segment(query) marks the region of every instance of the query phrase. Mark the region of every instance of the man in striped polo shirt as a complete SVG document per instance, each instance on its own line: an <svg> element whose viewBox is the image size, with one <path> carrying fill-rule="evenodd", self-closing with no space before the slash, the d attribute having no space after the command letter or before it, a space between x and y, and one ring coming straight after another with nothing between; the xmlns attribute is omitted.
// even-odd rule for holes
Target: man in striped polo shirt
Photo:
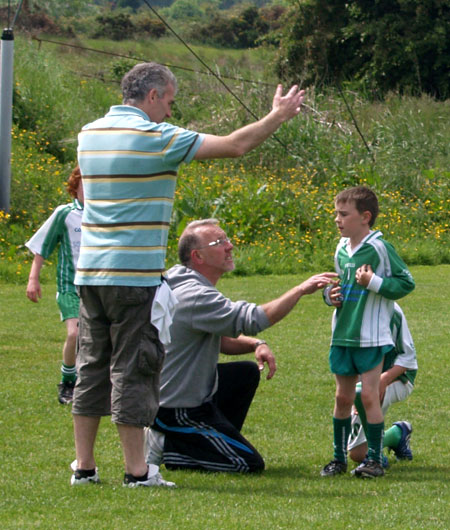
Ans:
<svg viewBox="0 0 450 530"><path fill-rule="evenodd" d="M118 428L125 460L124 486L173 486L162 479L157 466L145 462L143 447L144 437L143 428L152 424L159 402L159 374L163 362L164 352L155 327L150 322L151 305L164 268L168 231L172 209L178 166L196 159L239 157L262 143L283 123L299 113L305 94L294 85L284 97L280 84L276 90L271 111L262 119L224 136L195 133L164 122L170 115L177 88L176 79L169 69L155 63L137 64L122 80L123 104L112 107L105 117L85 126L79 136L78 158L83 178L85 194L85 210L83 218L81 251L75 283L80 286L81 297L79 343L77 361L78 375L73 404L75 444L77 458L71 484L81 484L98 481L93 448L101 416L111 415Z"/></svg>

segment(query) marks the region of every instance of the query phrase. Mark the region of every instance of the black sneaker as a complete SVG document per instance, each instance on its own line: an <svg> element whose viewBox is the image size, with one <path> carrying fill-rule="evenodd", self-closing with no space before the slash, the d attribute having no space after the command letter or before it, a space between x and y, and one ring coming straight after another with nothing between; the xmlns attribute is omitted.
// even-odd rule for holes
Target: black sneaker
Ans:
<svg viewBox="0 0 450 530"><path fill-rule="evenodd" d="M164 480L159 472L159 466L153 464L149 464L148 469L146 475L139 477L134 476L130 474L125 474L123 484L124 487L137 487L141 486L146 487L163 487L172 488L176 487L176 483Z"/></svg>
<svg viewBox="0 0 450 530"><path fill-rule="evenodd" d="M383 455L382 458L382 464L381 464L384 470L385 469L389 468L389 461L387 457L388 456ZM368 458L366 454L366 457L358 466L362 464L366 464L368 462ZM351 471L351 475L355 475L356 473L356 469L358 468L356 468Z"/></svg>
<svg viewBox="0 0 450 530"><path fill-rule="evenodd" d="M344 462L337 460L333 460L329 463L321 470L320 475L324 477L328 476L332 476L344 473L347 471L347 464Z"/></svg>
<svg viewBox="0 0 450 530"><path fill-rule="evenodd" d="M384 476L385 473L382 464L373 460L364 460L354 471L354 476L361 478L374 478Z"/></svg>
<svg viewBox="0 0 450 530"><path fill-rule="evenodd" d="M74 460L71 465L71 467L74 472L71 478L71 486L78 485L82 485L92 483L99 483L100 481L97 467L91 470L82 470L77 468L77 460Z"/></svg>
<svg viewBox="0 0 450 530"><path fill-rule="evenodd" d="M75 383L74 381L69 381L65 382L58 383L58 399L59 403L64 404L68 404L72 403L73 399L73 395Z"/></svg>

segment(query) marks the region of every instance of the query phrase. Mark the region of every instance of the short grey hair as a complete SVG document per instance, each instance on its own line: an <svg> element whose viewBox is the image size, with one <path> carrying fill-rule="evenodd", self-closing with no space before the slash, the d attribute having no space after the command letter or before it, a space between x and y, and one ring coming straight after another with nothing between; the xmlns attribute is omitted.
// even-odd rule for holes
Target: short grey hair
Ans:
<svg viewBox="0 0 450 530"><path fill-rule="evenodd" d="M190 263L191 252L200 245L200 239L196 231L199 227L208 226L218 226L220 222L216 219L210 218L208 219L196 220L189 223L184 230L179 239L178 246L178 253L180 261L183 265L188 266Z"/></svg>
<svg viewBox="0 0 450 530"><path fill-rule="evenodd" d="M151 89L156 89L159 98L163 98L168 85L171 84L176 92L177 88L177 82L175 76L167 67L154 62L148 63L141 63L134 66L129 72L125 74L122 80L121 85L123 100L123 104L128 104L132 105L143 101Z"/></svg>

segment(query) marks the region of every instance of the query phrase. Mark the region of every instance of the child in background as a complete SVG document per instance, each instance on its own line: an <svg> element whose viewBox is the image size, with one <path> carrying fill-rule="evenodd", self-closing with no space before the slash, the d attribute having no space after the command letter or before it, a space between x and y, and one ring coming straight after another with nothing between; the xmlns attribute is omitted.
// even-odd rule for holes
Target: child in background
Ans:
<svg viewBox="0 0 450 530"><path fill-rule="evenodd" d="M415 346L406 321L405 315L399 305L395 303L390 326L395 346L391 352L385 356L382 374L380 380L380 399L383 418L391 404L403 401L409 397L413 390L418 367ZM355 408L352 413L352 427L348 445L349 455L354 462L361 463L366 457L368 448L365 433L367 422L364 408L361 401L361 385L359 381L356 388ZM384 433L383 445L394 452L397 460L412 460L413 456L410 446L410 439L412 431L412 425L406 421L396 421L391 428ZM383 466L388 465L386 456L383 460Z"/></svg>
<svg viewBox="0 0 450 530"><path fill-rule="evenodd" d="M355 477L370 478L383 476L382 458L384 419L380 404L380 380L384 358L394 347L390 325L394 309L394 301L410 293L415 287L411 274L392 246L382 238L381 232L371 230L378 215L378 200L374 192L363 186L346 189L335 198L336 215L335 222L342 236L335 253L335 266L340 278L340 289L330 289L328 293L331 303L338 305L333 315L331 347L329 355L330 367L336 378L336 392L333 419L334 443L334 458L321 470L321 476L332 476L347 472L347 445L351 431L351 413L356 394L356 383L361 379L361 398L367 418L366 434L368 446L367 458L354 470Z"/></svg>
<svg viewBox="0 0 450 530"><path fill-rule="evenodd" d="M74 282L75 272L79 254L81 237L81 222L83 210L83 188L80 170L77 166L72 172L68 180L67 190L74 199L72 203L58 206L52 214L25 245L33 252L34 256L30 272L26 293L28 298L35 303L43 296L39 279L42 266L45 260L49 258L55 248L59 245L57 269L57 302L60 310L61 320L65 322L67 331L66 339L63 347L62 364L61 368L62 378L58 386L58 399L61 404L72 403L73 391L76 379L75 356L78 327L79 299Z"/></svg>

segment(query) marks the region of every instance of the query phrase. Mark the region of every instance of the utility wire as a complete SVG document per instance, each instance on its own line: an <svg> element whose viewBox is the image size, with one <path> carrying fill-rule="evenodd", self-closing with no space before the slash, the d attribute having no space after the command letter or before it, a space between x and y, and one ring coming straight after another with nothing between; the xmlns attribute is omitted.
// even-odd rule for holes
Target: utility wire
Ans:
<svg viewBox="0 0 450 530"><path fill-rule="evenodd" d="M148 0L144 0L145 3L149 8L159 19L173 34L194 56L222 85L242 106L254 119L259 120L260 118L234 93L228 86L201 58L164 19L159 14L151 5ZM274 134L273 137L288 151L287 145L283 142Z"/></svg>
<svg viewBox="0 0 450 530"><path fill-rule="evenodd" d="M175 31L159 14L151 5L148 0L144 0L145 3L149 8L160 20L182 43L212 75L214 75L218 80L226 89L255 119L259 119L245 104L241 99L232 92L229 88L195 52ZM337 83L339 91L351 116L357 131L363 141L366 148L371 156L373 161L375 161L372 153L361 131L350 107L344 95L339 83ZM274 133L273 137L288 151L287 147Z"/></svg>
<svg viewBox="0 0 450 530"><path fill-rule="evenodd" d="M225 83L222 79L229 79L257 85L263 85L269 87L276 87L275 84L224 75L219 75L212 70L201 58L175 31L157 12L146 0L143 0L149 8L161 21L207 70L206 72L196 70L186 67L175 65L159 63L172 69L179 69L197 74L208 75L213 75L234 98L258 121L259 118ZM33 36L32 39L40 43L43 42L84 50L96 53L139 61L148 61L148 59L122 54L115 53L88 47L51 40ZM361 130L345 96L339 82L336 85L350 115L356 129L373 161L375 162L373 154ZM273 136L287 151L287 146L274 134ZM305 104L302 105L309 111L318 112L312 108ZM14 23L20 10L20 5L14 19ZM88 77L95 77L92 74ZM22 4L23 0L19 3Z"/></svg>
<svg viewBox="0 0 450 530"><path fill-rule="evenodd" d="M260 119L249 108L226 84L201 58L175 31L166 21L151 5L148 0L144 0L145 3L149 8L159 19L174 35L196 58L209 72L217 78L217 79L232 96L257 120ZM360 129L352 111L344 95L339 82L337 84L340 93L350 114L358 133L363 141L365 146L373 161L375 162L374 157ZM287 145L283 142L274 134L273 137L288 151Z"/></svg>
<svg viewBox="0 0 450 530"><path fill-rule="evenodd" d="M339 81L336 81L337 86L340 94L343 100L352 119L356 129L364 144L368 152L371 157L373 162L375 162L375 159L373 154L363 134L360 129L352 111L351 108L348 103L340 84Z"/></svg>
<svg viewBox="0 0 450 530"><path fill-rule="evenodd" d="M23 0L20 0L20 1L15 13L12 24L11 24L10 28L13 29L14 26L20 11L22 6ZM8 6L8 23L9 21L9 4Z"/></svg>
<svg viewBox="0 0 450 530"><path fill-rule="evenodd" d="M32 39L40 43L44 42L73 48L102 54L117 57L129 59L137 61L142 61L147 62L148 58L141 58L129 55L120 54L73 44L65 43L48 39L44 39L33 35ZM235 80L241 82L250 83L256 85L263 85L269 87L276 87L276 84L236 77L224 75L220 75L221 78ZM212 74L208 71L199 71L186 67L175 65L159 63L172 69L179 69L197 74L208 75Z"/></svg>

